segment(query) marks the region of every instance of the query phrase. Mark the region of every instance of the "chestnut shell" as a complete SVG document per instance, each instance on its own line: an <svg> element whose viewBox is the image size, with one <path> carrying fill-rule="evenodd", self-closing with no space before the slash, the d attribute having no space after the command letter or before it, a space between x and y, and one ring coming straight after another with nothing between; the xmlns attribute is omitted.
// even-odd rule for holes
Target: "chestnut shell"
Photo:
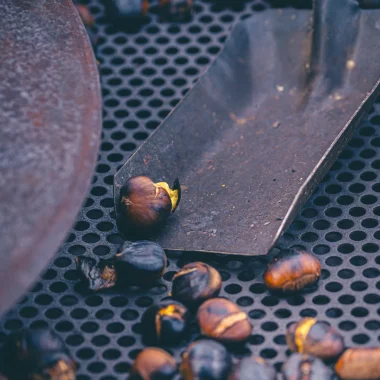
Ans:
<svg viewBox="0 0 380 380"><path fill-rule="evenodd" d="M380 378L380 347L375 348L349 348L341 355L335 366L335 371L340 378L344 380L375 380Z"/></svg>
<svg viewBox="0 0 380 380"><path fill-rule="evenodd" d="M172 280L172 297L182 302L191 306L195 306L209 299L217 296L221 290L222 280L219 272L211 266L201 262L195 262L186 265L179 270L174 276Z"/></svg>
<svg viewBox="0 0 380 380"><path fill-rule="evenodd" d="M117 254L116 259L114 263L117 276L118 284L141 285L150 285L162 277L165 272L167 263L167 258L165 253L161 246L155 243L148 241L140 241L132 243L128 242L124 244L123 248L121 253Z"/></svg>
<svg viewBox="0 0 380 380"><path fill-rule="evenodd" d="M198 340L200 341L193 342L182 355L181 372L184 380L216 380L227 379L232 367L232 357L226 348L221 344L212 340Z"/></svg>
<svg viewBox="0 0 380 380"><path fill-rule="evenodd" d="M234 368L228 379L229 380L250 380L254 378L256 380L276 380L276 372L275 368L268 363L264 361L261 357L249 357L241 360Z"/></svg>
<svg viewBox="0 0 380 380"><path fill-rule="evenodd" d="M327 360L332 359L340 355L344 349L344 337L334 329L327 323L323 321L318 321L312 318L305 318L296 323L292 323L287 329L286 338L289 347L293 352L306 353L315 356L323 360Z"/></svg>
<svg viewBox="0 0 380 380"><path fill-rule="evenodd" d="M82 277L88 282L88 286L90 290L97 291L115 286L117 278L115 269L113 261L109 260L100 260L98 264L94 259L88 257L82 256L77 256L75 262L76 260L76 266Z"/></svg>
<svg viewBox="0 0 380 380"><path fill-rule="evenodd" d="M197 318L202 334L206 336L226 343L241 342L247 339L251 335L252 327L247 314L240 309L235 303L223 298L213 298L203 303L199 308L197 314Z"/></svg>
<svg viewBox="0 0 380 380"><path fill-rule="evenodd" d="M153 234L164 226L170 214L174 212L180 201L181 191L180 185L177 178L172 189L178 191L178 201L174 208L169 193L162 187L158 186L149 178L145 176L137 176L131 178L124 184L120 190L120 217L117 224L121 227L121 232L129 237L133 237L142 238Z"/></svg>
<svg viewBox="0 0 380 380"><path fill-rule="evenodd" d="M321 266L319 260L313 255L307 252L293 249L281 251L268 266L268 267L264 274L264 282L268 289L275 291L292 292L301 290L307 286L314 284L318 281L321 273Z"/></svg>
<svg viewBox="0 0 380 380"><path fill-rule="evenodd" d="M138 354L133 365L130 373L129 380L169 380L174 379L178 371L175 359L167 352L159 348L148 347Z"/></svg>
<svg viewBox="0 0 380 380"><path fill-rule="evenodd" d="M5 342L2 348L3 366L2 371L10 380L17 379L30 379L39 378L57 380L65 379L66 380L75 380L76 365L66 348L61 338L55 334L52 330L46 328L42 329L30 330L24 329L11 334Z"/></svg>
<svg viewBox="0 0 380 380"><path fill-rule="evenodd" d="M284 380L333 380L333 374L331 370L319 359L307 354L303 354L293 353L284 364L282 368L282 373L284 377Z"/></svg>
<svg viewBox="0 0 380 380"><path fill-rule="evenodd" d="M190 315L186 307L181 303L171 300L167 300L153 305L146 310L142 318L142 322L145 339L150 343L158 343L164 345L176 345L184 338L185 338L189 331L190 319Z"/></svg>

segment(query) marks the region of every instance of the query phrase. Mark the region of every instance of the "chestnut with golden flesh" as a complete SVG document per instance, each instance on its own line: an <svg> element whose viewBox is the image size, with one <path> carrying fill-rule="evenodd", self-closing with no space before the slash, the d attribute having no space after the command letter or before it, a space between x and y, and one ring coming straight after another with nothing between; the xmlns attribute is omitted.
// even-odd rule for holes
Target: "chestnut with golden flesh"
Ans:
<svg viewBox="0 0 380 380"><path fill-rule="evenodd" d="M175 274L172 280L172 297L188 305L197 305L211 298L218 296L222 285L222 280L219 272L211 266L201 262L195 262L186 265Z"/></svg>
<svg viewBox="0 0 380 380"><path fill-rule="evenodd" d="M286 335L286 340L289 348L294 352L305 353L315 356L323 360L327 360L332 359L340 355L344 349L344 340L343 336L325 322L310 318L305 318L297 323L293 323L288 327Z"/></svg>
<svg viewBox="0 0 380 380"><path fill-rule="evenodd" d="M148 347L139 353L136 358L130 372L129 380L169 380L174 379L178 371L175 359L167 352L159 348Z"/></svg>
<svg viewBox="0 0 380 380"><path fill-rule="evenodd" d="M307 354L303 354L293 353L284 364L282 368L282 373L285 380L333 380L333 374L331 370L319 359L313 356Z"/></svg>
<svg viewBox="0 0 380 380"><path fill-rule="evenodd" d="M343 380L373 380L380 379L380 347L375 348L349 348L341 355L335 366L336 374Z"/></svg>
<svg viewBox="0 0 380 380"><path fill-rule="evenodd" d="M319 279L321 272L321 266L319 260L311 254L304 251L300 251L293 249L281 251L268 266L267 270L264 274L264 281L266 286L271 290L289 292L297 291L301 290L307 286L316 283Z"/></svg>
<svg viewBox="0 0 380 380"><path fill-rule="evenodd" d="M3 345L2 351L4 363L4 373L10 380L15 379L28 379L65 380L75 380L76 376L76 365L64 345L63 341L51 330L45 328L36 330L23 330L11 334Z"/></svg>
<svg viewBox="0 0 380 380"><path fill-rule="evenodd" d="M172 300L167 300L155 305L153 305L146 310L142 318L142 323L145 337L153 343L158 343L164 345L174 345L179 343L187 334L189 330L190 319L190 315L186 307L180 303Z"/></svg>
<svg viewBox="0 0 380 380"><path fill-rule="evenodd" d="M197 318L202 334L208 337L224 342L241 342L247 339L251 335L252 327L247 314L243 311L234 303L224 298L214 298L204 302L199 308L197 314Z"/></svg>
<svg viewBox="0 0 380 380"><path fill-rule="evenodd" d="M128 242L124 244L122 252L116 255L115 263L114 263L119 284L138 285L150 285L162 277L165 272L167 263L167 258L165 253L161 246L155 243L148 241L140 241L132 243Z"/></svg>
<svg viewBox="0 0 380 380"><path fill-rule="evenodd" d="M258 380L276 380L276 369L260 357L249 357L241 360L234 368L228 379L229 380L249 380L253 379Z"/></svg>
<svg viewBox="0 0 380 380"><path fill-rule="evenodd" d="M181 190L179 180L176 178L172 190L166 182L153 183L151 179L145 176L137 176L129 179L121 188L120 193L121 217L119 223L122 227L122 232L129 235L142 236L148 235L163 227L167 219L177 208L181 198Z"/></svg>
<svg viewBox="0 0 380 380"><path fill-rule="evenodd" d="M115 286L117 278L115 269L112 261L102 260L98 263L93 259L88 257L80 256L76 257L76 265L77 269L81 274L88 282L90 290L96 291L108 288Z"/></svg>
<svg viewBox="0 0 380 380"><path fill-rule="evenodd" d="M191 343L182 356L182 361L180 369L184 380L216 380L227 379L232 367L232 357L225 347L221 344L212 340L202 340Z"/></svg>

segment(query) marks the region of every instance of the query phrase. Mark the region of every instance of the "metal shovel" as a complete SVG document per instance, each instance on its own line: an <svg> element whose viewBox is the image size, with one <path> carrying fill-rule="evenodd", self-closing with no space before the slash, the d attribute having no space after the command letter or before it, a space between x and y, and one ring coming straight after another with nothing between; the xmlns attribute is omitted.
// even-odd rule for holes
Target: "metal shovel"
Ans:
<svg viewBox="0 0 380 380"><path fill-rule="evenodd" d="M130 176L146 175L157 181L172 182L177 176L181 181L183 191L181 204L156 239L166 249L185 250L247 255L263 255L270 250L338 156L358 125L361 117L374 101L379 91L380 65L380 10L361 10L357 0L315 0L313 10L294 11L290 9L280 9L264 12L238 24L219 57L192 90L148 140L129 160L115 176L114 189L116 212L119 221L120 211L118 206L120 188Z"/></svg>

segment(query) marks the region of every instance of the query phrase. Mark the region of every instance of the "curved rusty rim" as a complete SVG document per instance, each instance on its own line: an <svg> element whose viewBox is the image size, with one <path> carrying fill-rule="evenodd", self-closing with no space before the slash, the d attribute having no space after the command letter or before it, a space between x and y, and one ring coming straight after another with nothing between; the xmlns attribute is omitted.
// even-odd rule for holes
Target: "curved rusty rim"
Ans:
<svg viewBox="0 0 380 380"><path fill-rule="evenodd" d="M67 0L6 0L0 4L0 48L2 52L0 64L0 173L0 240L2 247L0 254L2 262L0 273L0 314L4 311L31 286L61 244L73 223L88 190L96 161L101 131L101 101L98 71L88 36L71 1Z"/></svg>

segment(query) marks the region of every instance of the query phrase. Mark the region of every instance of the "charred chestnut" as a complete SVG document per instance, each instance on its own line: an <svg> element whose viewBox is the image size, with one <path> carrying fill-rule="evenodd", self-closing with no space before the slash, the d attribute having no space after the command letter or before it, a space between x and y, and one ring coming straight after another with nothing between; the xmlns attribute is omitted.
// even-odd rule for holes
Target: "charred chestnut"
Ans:
<svg viewBox="0 0 380 380"><path fill-rule="evenodd" d="M162 247L155 243L148 241L139 241L132 243L128 242L124 244L122 252L116 255L115 266L117 276L119 284L140 285L150 285L163 276L166 269L167 260L166 255Z"/></svg>
<svg viewBox="0 0 380 380"><path fill-rule="evenodd" d="M116 272L112 261L101 260L98 264L97 262L91 258L82 256L78 256L76 259L76 263L77 269L81 274L88 282L90 290L96 291L112 287L116 284Z"/></svg>
<svg viewBox="0 0 380 380"><path fill-rule="evenodd" d="M282 373L284 377L284 380L332 380L333 376L332 371L319 359L310 355L304 354L300 354L296 353L291 355L287 361L284 364L282 368Z"/></svg>
<svg viewBox="0 0 380 380"><path fill-rule="evenodd" d="M340 378L344 380L374 380L380 378L380 348L349 348L340 357L335 366L335 371Z"/></svg>
<svg viewBox="0 0 380 380"><path fill-rule="evenodd" d="M222 285L222 280L218 271L214 268L202 262L195 262L186 265L175 274L172 280L172 297L186 304L193 305L198 305L203 302L218 295Z"/></svg>
<svg viewBox="0 0 380 380"><path fill-rule="evenodd" d="M37 330L22 330L10 335L4 344L2 351L5 368L4 373L10 380L17 379L28 379L75 380L76 365L66 349L62 340L54 333L48 329L41 329Z"/></svg>
<svg viewBox="0 0 380 380"><path fill-rule="evenodd" d="M185 337L189 329L190 317L189 313L186 307L180 303L172 300L167 300L155 305L153 305L146 310L142 318L142 321L145 337L153 343L157 343L165 345L169 345L178 344L181 339Z"/></svg>
<svg viewBox="0 0 380 380"><path fill-rule="evenodd" d="M160 0L159 7L160 5L160 12L162 20L177 21L186 21L190 19L193 5L193 0Z"/></svg>
<svg viewBox="0 0 380 380"><path fill-rule="evenodd" d="M157 379L164 380L170 380L174 378L177 373L177 368L175 360L170 354L163 350L158 348L146 348L138 354L130 372L129 380L153 380Z"/></svg>
<svg viewBox="0 0 380 380"><path fill-rule="evenodd" d="M281 251L279 255L269 264L264 276L264 280L265 284L270 290L287 292L298 291L309 285L316 283L319 279L321 272L321 266L319 261L316 257L309 253L292 249Z"/></svg>
<svg viewBox="0 0 380 380"><path fill-rule="evenodd" d="M203 303L199 308L197 314L197 318L202 334L208 337L225 342L241 342L248 338L251 334L252 330L252 326L248 318L248 315L232 302L223 298L213 298Z"/></svg>
<svg viewBox="0 0 380 380"><path fill-rule="evenodd" d="M231 370L232 364L232 360L231 356L225 347L220 343L210 340L201 340L192 343L182 355L181 372L184 380L216 380L227 379L228 375Z"/></svg>
<svg viewBox="0 0 380 380"><path fill-rule="evenodd" d="M275 368L266 362L260 357L249 357L241 360L234 368L228 379L231 380L250 380L254 378L256 380L276 380L276 372Z"/></svg>
<svg viewBox="0 0 380 380"><path fill-rule="evenodd" d="M311 354L323 360L326 360L334 358L340 355L344 349L344 338L334 329L325 322L310 318L305 318L297 323L293 323L288 327L286 335L287 344L291 350L295 352Z"/></svg>
<svg viewBox="0 0 380 380"><path fill-rule="evenodd" d="M151 179L145 176L137 176L129 179L122 187L120 193L121 217L119 221L123 232L129 235L143 236L154 232L163 226L168 218L177 209L181 196L181 190L178 178L174 183L172 190L167 183L163 182L154 183Z"/></svg>

